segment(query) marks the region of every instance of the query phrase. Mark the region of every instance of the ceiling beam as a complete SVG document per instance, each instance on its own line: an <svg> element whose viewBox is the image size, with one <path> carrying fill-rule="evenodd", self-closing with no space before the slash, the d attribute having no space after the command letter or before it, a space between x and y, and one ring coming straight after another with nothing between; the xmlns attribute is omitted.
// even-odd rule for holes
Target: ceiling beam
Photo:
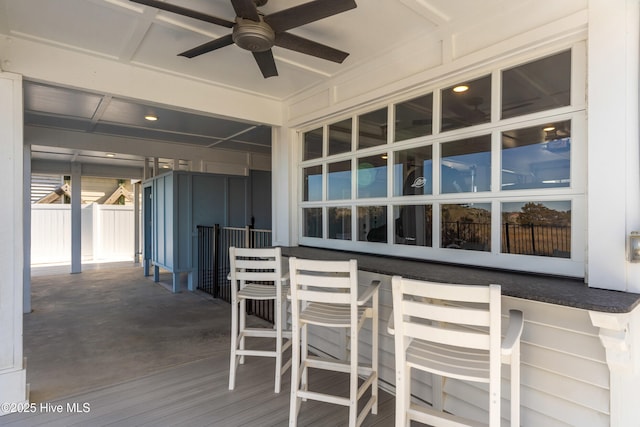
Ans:
<svg viewBox="0 0 640 427"><path fill-rule="evenodd" d="M134 167L110 165L86 163L82 162L81 165L82 175L87 176L93 176L107 178L134 179L142 179L143 175L143 168L139 167ZM39 159L32 159L31 164L31 173L42 174L71 175L71 162Z"/></svg>
<svg viewBox="0 0 640 427"><path fill-rule="evenodd" d="M441 27L447 24L451 21L451 17L450 17L427 1L423 0L400 0L400 2L424 18L438 27Z"/></svg>
<svg viewBox="0 0 640 427"><path fill-rule="evenodd" d="M127 38L127 42L123 47L118 56L119 60L124 63L127 63L131 61L142 43L153 23L153 21L159 10L152 8L143 8L143 13L137 17L131 33Z"/></svg>
<svg viewBox="0 0 640 427"><path fill-rule="evenodd" d="M246 164L246 152L211 148L149 140L138 139L55 129L30 126L24 126L24 138L25 144L36 146L44 146L62 148L73 150L88 150L102 152L110 152L145 157L176 158L186 160L197 160L224 162L239 164Z"/></svg>
<svg viewBox="0 0 640 427"><path fill-rule="evenodd" d="M283 110L281 101L272 98L234 89L211 82L206 83L187 77L120 62L114 59L102 57L49 45L42 42L14 37L1 37L0 42L0 52L3 52L3 70L21 75L31 80L40 81L133 99L164 105L170 105L184 109L212 114L217 117L233 118L248 122L279 126L283 125ZM46 66L43 66L42 58L47 58Z"/></svg>

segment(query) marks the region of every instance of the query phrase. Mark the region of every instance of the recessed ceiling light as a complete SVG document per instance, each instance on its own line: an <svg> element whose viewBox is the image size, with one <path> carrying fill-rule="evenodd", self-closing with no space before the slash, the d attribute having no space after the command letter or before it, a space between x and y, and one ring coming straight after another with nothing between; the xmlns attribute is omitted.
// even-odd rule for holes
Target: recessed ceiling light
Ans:
<svg viewBox="0 0 640 427"><path fill-rule="evenodd" d="M460 93L465 92L470 88L466 85L459 85L453 88L453 92Z"/></svg>
<svg viewBox="0 0 640 427"><path fill-rule="evenodd" d="M548 132L552 131L556 129L554 126L549 126L544 128L543 127L543 131Z"/></svg>
<svg viewBox="0 0 640 427"><path fill-rule="evenodd" d="M106 157L113 157L117 156L113 153L106 153L106 155L105 153Z"/></svg>
<svg viewBox="0 0 640 427"><path fill-rule="evenodd" d="M156 116L153 114L146 114L144 118L149 121L154 121L158 120L157 116Z"/></svg>

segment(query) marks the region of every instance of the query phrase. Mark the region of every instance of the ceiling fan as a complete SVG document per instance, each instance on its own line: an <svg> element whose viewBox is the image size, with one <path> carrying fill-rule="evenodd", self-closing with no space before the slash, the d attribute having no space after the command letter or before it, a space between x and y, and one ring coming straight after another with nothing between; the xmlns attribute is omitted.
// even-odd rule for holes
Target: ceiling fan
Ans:
<svg viewBox="0 0 640 427"><path fill-rule="evenodd" d="M235 43L240 47L252 53L265 79L266 78L278 75L271 47L277 46L338 63L342 63L349 54L322 44L288 33L288 30L358 7L354 0L316 0L267 15L262 14L257 8L266 4L268 0L230 0L237 16L234 22L158 0L129 0L137 3L233 29L232 33L188 50L178 55L192 58Z"/></svg>

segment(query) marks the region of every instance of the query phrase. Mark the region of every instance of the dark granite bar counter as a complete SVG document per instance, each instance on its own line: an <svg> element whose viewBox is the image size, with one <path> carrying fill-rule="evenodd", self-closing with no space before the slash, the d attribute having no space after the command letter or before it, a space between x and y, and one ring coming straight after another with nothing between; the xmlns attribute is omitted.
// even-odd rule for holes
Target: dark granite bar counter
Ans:
<svg viewBox="0 0 640 427"><path fill-rule="evenodd" d="M391 276L398 275L413 279L466 284L497 284L502 285L502 295L589 310L614 313L626 313L632 311L640 302L640 294L587 287L581 279L567 278L455 265L353 252L324 249L299 246L301 247L282 247L283 256L311 259L333 260L357 259L359 270Z"/></svg>

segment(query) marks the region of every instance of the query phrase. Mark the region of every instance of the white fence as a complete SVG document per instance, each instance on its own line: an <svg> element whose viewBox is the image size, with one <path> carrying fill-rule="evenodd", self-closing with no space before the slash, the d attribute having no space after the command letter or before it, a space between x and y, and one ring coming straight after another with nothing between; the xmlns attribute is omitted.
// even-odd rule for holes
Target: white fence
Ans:
<svg viewBox="0 0 640 427"><path fill-rule="evenodd" d="M124 260L133 260L135 247L134 233L134 211L133 206L91 204L82 206L81 216L82 228L82 261L97 261L102 262ZM31 214L31 264L64 263L71 263L71 205L33 204Z"/></svg>

